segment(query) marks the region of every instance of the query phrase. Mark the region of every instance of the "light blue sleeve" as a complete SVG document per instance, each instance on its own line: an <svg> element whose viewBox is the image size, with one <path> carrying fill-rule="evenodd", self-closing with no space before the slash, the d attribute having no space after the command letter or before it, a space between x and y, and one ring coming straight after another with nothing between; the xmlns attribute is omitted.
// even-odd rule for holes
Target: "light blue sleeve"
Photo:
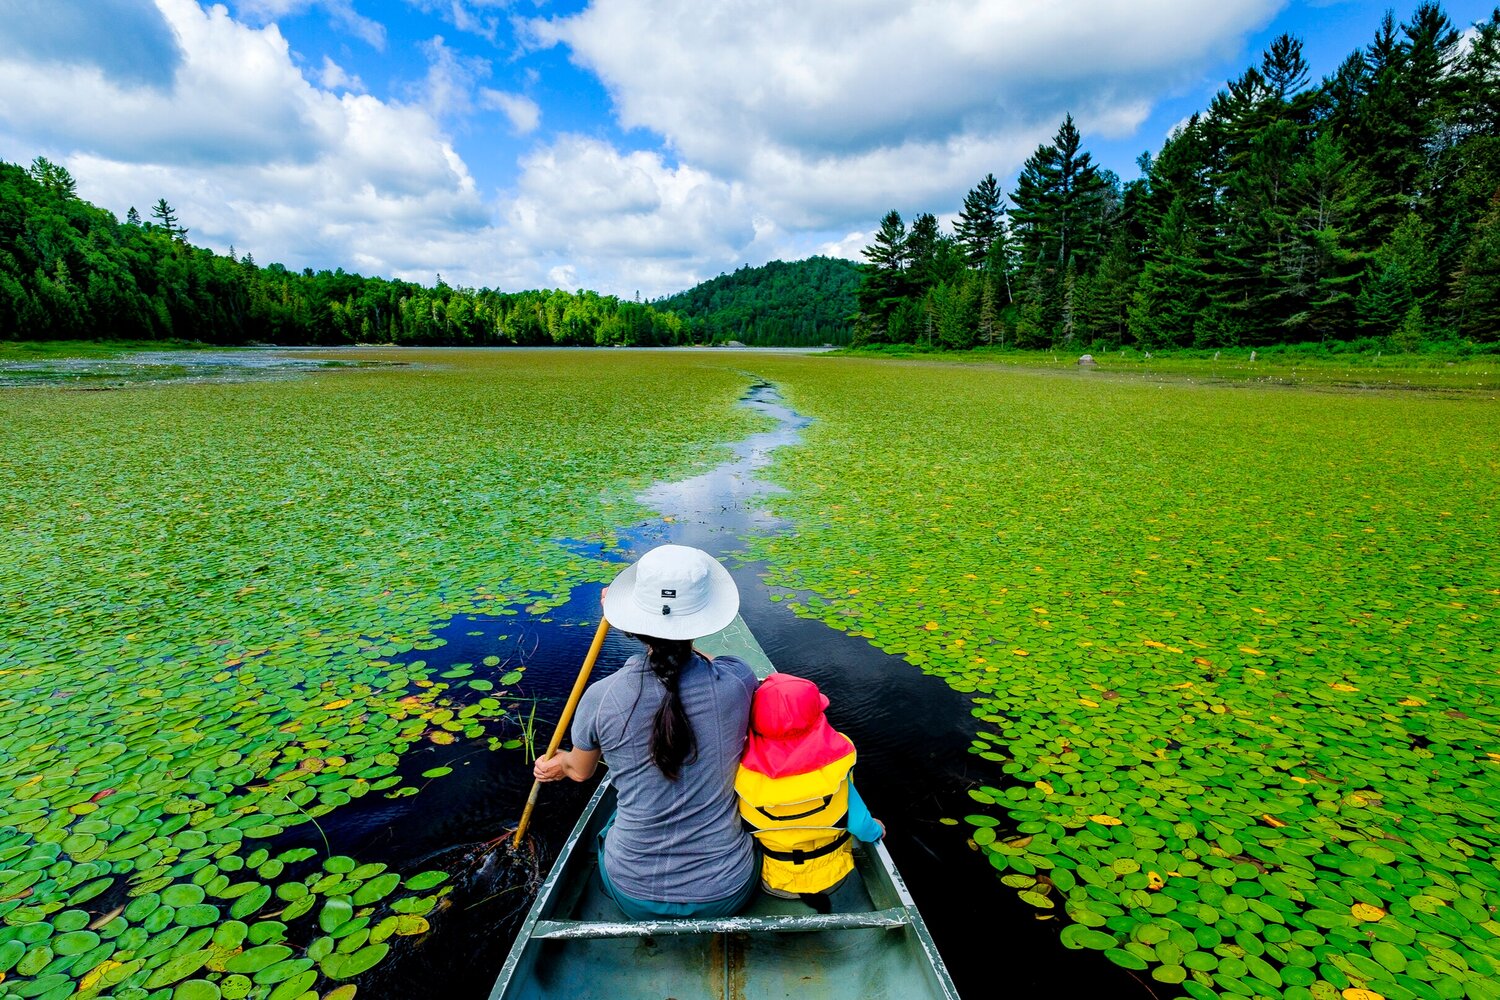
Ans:
<svg viewBox="0 0 1500 1000"><path fill-rule="evenodd" d="M848 820L848 831L860 841L868 843L880 840L882 836L881 829L872 816L855 787L851 778L849 783Z"/></svg>

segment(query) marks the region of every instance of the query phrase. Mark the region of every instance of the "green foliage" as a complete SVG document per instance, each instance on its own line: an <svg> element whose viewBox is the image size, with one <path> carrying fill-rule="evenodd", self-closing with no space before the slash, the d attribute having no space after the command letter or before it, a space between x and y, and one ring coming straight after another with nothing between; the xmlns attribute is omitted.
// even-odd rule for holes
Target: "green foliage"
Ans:
<svg viewBox="0 0 1500 1000"><path fill-rule="evenodd" d="M1028 347L1121 344L1145 348L1250 346L1377 337L1400 350L1453 333L1479 344L1500 342L1500 288L1492 278L1492 203L1500 177L1500 10L1473 29L1467 45L1439 5L1424 1L1404 23L1387 13L1368 47L1351 55L1332 76L1313 84L1301 41L1285 34L1273 40L1264 54L1170 136L1156 157L1141 156L1142 177L1126 184L1095 166L1071 117L1026 160L1011 193L1010 225L1000 217L999 192L991 174L969 191L953 231L963 268L989 273L1005 296L986 313L979 294L962 321L974 334L929 339L900 302L917 300L922 316L943 312L956 272L921 281L914 264L891 254L897 243L934 245L930 233L918 241L892 229L893 212L866 254L871 263L860 296L860 343L1013 343ZM1407 316L1419 304L1428 336L1414 339Z"/></svg>
<svg viewBox="0 0 1500 1000"><path fill-rule="evenodd" d="M0 162L0 340L120 339L125 340L189 340L210 343L469 345L652 345L686 343L689 334L682 319L664 310L586 291L526 291L514 293L449 287L440 280L432 287L335 271L290 271L281 265L259 266L251 256L221 256L187 243L175 210L163 198L150 210L157 223L118 222L114 216L77 198L66 170L39 158L30 171Z"/></svg>
<svg viewBox="0 0 1500 1000"><path fill-rule="evenodd" d="M718 343L737 341L750 345L797 346L845 345L851 338L856 293L860 282L859 266L845 259L816 256L797 262L773 261L760 267L743 267L652 303L655 308L670 310L682 318L694 341Z"/></svg>

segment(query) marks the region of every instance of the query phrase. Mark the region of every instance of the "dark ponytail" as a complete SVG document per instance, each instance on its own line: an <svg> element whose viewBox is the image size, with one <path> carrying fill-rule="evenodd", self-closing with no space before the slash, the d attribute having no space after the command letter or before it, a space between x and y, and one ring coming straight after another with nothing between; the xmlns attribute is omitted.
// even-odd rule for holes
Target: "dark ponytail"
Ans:
<svg viewBox="0 0 1500 1000"><path fill-rule="evenodd" d="M696 738L679 696L680 673L689 665L693 655L692 640L676 640L637 636L648 645L648 666L664 687L666 694L654 718L649 745L652 760L667 779L675 781L679 778L681 766L697 758Z"/></svg>

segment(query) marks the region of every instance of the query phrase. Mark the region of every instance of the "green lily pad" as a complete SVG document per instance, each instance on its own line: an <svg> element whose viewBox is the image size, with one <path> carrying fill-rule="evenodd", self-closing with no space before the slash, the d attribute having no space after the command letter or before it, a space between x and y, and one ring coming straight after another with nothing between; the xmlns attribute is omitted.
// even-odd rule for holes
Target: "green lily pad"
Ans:
<svg viewBox="0 0 1500 1000"><path fill-rule="evenodd" d="M346 896L339 896L327 899L318 915L318 924L325 933L331 932L352 918L354 906L352 899Z"/></svg>
<svg viewBox="0 0 1500 1000"><path fill-rule="evenodd" d="M326 957L320 964L323 973L333 979L345 979L354 978L378 964L389 953L389 943L369 944L354 953L335 953Z"/></svg>
<svg viewBox="0 0 1500 1000"><path fill-rule="evenodd" d="M101 939L97 933L85 930L79 930L59 935L53 938L51 943L55 954L63 956L79 955L91 950L99 945Z"/></svg>
<svg viewBox="0 0 1500 1000"><path fill-rule="evenodd" d="M406 888L416 892L422 892L435 887L448 879L448 873L440 871L426 871L415 875L405 881Z"/></svg>
<svg viewBox="0 0 1500 1000"><path fill-rule="evenodd" d="M387 873L375 877L361 885L354 893L352 899L354 906L364 906L384 898L397 888L400 883L400 876L395 873Z"/></svg>
<svg viewBox="0 0 1500 1000"><path fill-rule="evenodd" d="M225 961L225 969L230 972L252 975L271 965L291 957L293 953L292 948L279 944L266 944L252 947L232 956Z"/></svg>
<svg viewBox="0 0 1500 1000"><path fill-rule="evenodd" d="M241 920L256 913L270 900L272 891L269 886L263 884L256 886L235 900L231 906L229 911L232 918Z"/></svg>
<svg viewBox="0 0 1500 1000"><path fill-rule="evenodd" d="M205 890L196 884L188 883L181 883L170 886L162 891L161 900L164 904L176 908L202 903L205 897Z"/></svg>
<svg viewBox="0 0 1500 1000"><path fill-rule="evenodd" d="M206 950L198 950L174 956L154 971L144 984L147 989L154 989L176 983L191 976L203 967L213 956L213 952Z"/></svg>
<svg viewBox="0 0 1500 1000"><path fill-rule="evenodd" d="M208 980L200 979L184 981L175 987L172 994L172 1000L220 1000L223 995L218 984Z"/></svg>

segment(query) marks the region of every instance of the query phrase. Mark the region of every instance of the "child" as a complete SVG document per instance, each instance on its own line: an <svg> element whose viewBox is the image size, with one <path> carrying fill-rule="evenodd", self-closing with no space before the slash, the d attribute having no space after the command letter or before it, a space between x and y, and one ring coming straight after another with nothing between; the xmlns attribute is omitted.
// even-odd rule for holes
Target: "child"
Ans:
<svg viewBox="0 0 1500 1000"><path fill-rule="evenodd" d="M849 774L857 756L851 740L831 727L823 712L829 702L812 681L784 673L772 673L759 686L752 701L748 739L735 782L741 816L760 842L762 858L762 889L775 896L803 899L820 912L829 912L828 895L853 868L850 835L866 843L881 839L885 827L873 818L854 788Z"/></svg>

